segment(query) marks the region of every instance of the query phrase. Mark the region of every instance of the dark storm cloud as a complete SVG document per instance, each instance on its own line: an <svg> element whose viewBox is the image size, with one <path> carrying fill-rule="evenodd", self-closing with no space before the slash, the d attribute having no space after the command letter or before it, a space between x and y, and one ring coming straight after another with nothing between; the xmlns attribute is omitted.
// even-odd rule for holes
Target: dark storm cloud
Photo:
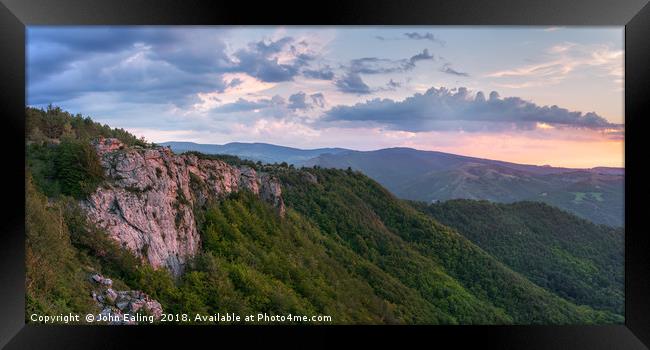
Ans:
<svg viewBox="0 0 650 350"><path fill-rule="evenodd" d="M611 123L593 112L585 113L571 111L557 106L540 106L517 97L500 98L496 92L492 92L487 100L482 92L472 97L466 88L462 88L449 90L445 88L431 88L423 94L418 93L402 101L395 101L388 99L374 99L351 106L338 106L327 111L322 121L326 123L331 122L356 123L357 122L384 125L392 129L416 132L440 130L489 131L502 131L508 129L534 129L539 122L559 127L566 127L596 129L621 129L620 125Z"/></svg>

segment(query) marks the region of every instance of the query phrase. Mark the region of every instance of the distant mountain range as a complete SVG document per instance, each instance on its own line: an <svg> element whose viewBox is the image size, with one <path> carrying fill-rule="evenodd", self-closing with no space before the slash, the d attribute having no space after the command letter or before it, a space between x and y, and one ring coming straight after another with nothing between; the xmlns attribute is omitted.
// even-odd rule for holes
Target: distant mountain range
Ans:
<svg viewBox="0 0 650 350"><path fill-rule="evenodd" d="M170 147L176 152L196 151L208 154L228 154L255 161L270 163L286 162L297 166L334 168L358 170L379 182L397 196L406 199L429 202L445 201L451 199L480 199L498 202L512 202L524 200L540 201L556 206L596 223L622 227L624 219L624 168L602 167L579 169L519 164L432 151L424 151L407 148L391 148L372 151L358 151L340 148L325 148L306 150L261 143L231 143L223 145L198 144L189 142L167 142L161 144Z"/></svg>
<svg viewBox="0 0 650 350"><path fill-rule="evenodd" d="M168 146L175 152L179 153L189 151L196 151L207 154L223 154L234 155L239 157L245 159L267 163L277 163L288 162L286 163L297 165L324 154L336 154L352 150L340 148L323 148L306 150L263 143L245 143L235 142L222 145L206 144L200 144L189 142L166 142L159 145Z"/></svg>

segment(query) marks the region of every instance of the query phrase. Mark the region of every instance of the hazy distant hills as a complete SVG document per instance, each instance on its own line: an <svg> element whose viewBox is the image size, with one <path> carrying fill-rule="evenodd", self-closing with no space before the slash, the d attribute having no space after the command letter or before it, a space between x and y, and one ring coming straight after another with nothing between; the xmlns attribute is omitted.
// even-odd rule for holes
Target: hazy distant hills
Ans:
<svg viewBox="0 0 650 350"><path fill-rule="evenodd" d="M298 164L309 160L320 155L327 154L334 154L349 151L341 148L323 148L306 150L269 144L263 143L243 143L235 142L222 145L206 144L201 144L190 142L165 142L160 145L172 147L170 148L175 152L179 153L187 151L196 151L207 154L223 154L234 155L244 159L269 163L279 163L286 162L290 164Z"/></svg>
<svg viewBox="0 0 650 350"><path fill-rule="evenodd" d="M351 168L362 172L380 183L400 198L429 202L442 201L453 199L482 199L497 202L510 202L528 200L545 202L576 214L593 222L617 226L623 226L624 178L624 168L599 167L588 169L577 169L519 164L457 155L433 151L423 151L407 148L392 148L373 151L356 151L339 148L328 148L305 150L260 143L232 143L224 145L205 145L183 142L162 143L169 146L177 153L190 150L213 154L229 154L252 160L266 162L285 162L299 166L319 166L327 168Z"/></svg>

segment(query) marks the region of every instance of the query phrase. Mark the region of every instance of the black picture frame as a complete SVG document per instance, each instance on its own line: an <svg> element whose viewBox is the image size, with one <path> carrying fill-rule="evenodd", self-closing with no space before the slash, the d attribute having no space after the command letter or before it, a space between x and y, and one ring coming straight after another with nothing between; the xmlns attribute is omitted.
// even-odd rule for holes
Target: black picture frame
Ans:
<svg viewBox="0 0 650 350"><path fill-rule="evenodd" d="M208 341L207 346L218 345L226 338L247 346L331 344L335 346L355 340L363 344L396 342L401 344L414 339L434 347L452 343L454 347L470 344L496 348L605 349L645 349L650 343L650 240L644 226L644 197L649 191L643 172L642 132L646 132L648 114L647 103L650 99L650 7L647 0L589 0L568 1L564 0L524 1L509 0L469 1L380 0L285 3L280 1L253 3L238 1L159 1L0 0L0 104L4 121L1 128L3 185L2 190L3 214L0 249L0 345L13 349L38 348L102 348L171 347L173 342ZM625 250L625 324L601 326L427 326L405 327L383 326L260 327L254 326L239 327L149 326L125 327L95 326L46 326L25 324L24 207L24 179L25 27L31 25L89 25L94 24L177 24L353 25L625 25L625 161L626 165L625 186L626 229ZM348 336L345 342L339 335Z"/></svg>

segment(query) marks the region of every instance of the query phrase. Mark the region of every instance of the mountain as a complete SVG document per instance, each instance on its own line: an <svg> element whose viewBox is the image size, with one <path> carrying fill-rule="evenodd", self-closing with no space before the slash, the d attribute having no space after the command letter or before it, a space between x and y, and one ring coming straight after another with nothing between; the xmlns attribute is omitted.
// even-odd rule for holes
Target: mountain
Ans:
<svg viewBox="0 0 650 350"><path fill-rule="evenodd" d="M164 142L159 145L170 147L175 152L180 153L190 151L200 152L206 154L220 154L233 155L245 159L267 163L279 163L286 162L290 164L298 164L318 156L325 154L337 154L348 150L340 148L323 148L306 150L263 143L245 143L235 142L222 145L206 144L199 144L191 142Z"/></svg>
<svg viewBox="0 0 650 350"><path fill-rule="evenodd" d="M307 150L257 143L234 143L223 145L206 145L178 142L163 143L177 152L196 151L208 154L227 154L265 163L277 163L286 162L297 166L334 168L359 170L377 181L399 197L411 200L431 202L453 199L481 199L498 202L539 201L556 206L596 223L619 227L624 225L624 168L598 167L587 169L579 169L519 164L432 151L424 151L407 148L391 148L372 151L356 151L338 148L327 148Z"/></svg>
<svg viewBox="0 0 650 350"><path fill-rule="evenodd" d="M209 315L231 312L241 315L264 313L271 315L328 315L335 324L596 324L624 322L620 314L574 303L535 283L496 258L451 227L442 224L405 201L399 199L366 175L351 170L294 168L280 164L263 165L227 157L193 154L179 155L126 134L55 109L42 110L28 109L26 151L26 232L26 314L36 312L48 314L101 312L115 315L134 308L133 302L150 303L157 314L170 313ZM97 289L97 277L131 296L127 304L106 288ZM216 324L207 318L195 323Z"/></svg>
<svg viewBox="0 0 650 350"><path fill-rule="evenodd" d="M520 202L504 204L470 200L452 200L440 203L411 203L417 208L441 223L457 230L464 236L514 270L522 274L535 283L573 302L622 314L624 307L624 234L622 230L594 224L551 206L537 202Z"/></svg>
<svg viewBox="0 0 650 350"><path fill-rule="evenodd" d="M431 151L422 151L406 148L392 148L366 152L351 151L334 154L325 154L308 161L303 165L345 169L349 167L362 172L376 180L399 197L412 200L429 202L442 201L453 199L480 199L498 202L531 201L539 201L553 205L594 222L614 226L622 226L624 217L624 169L614 168L573 169L519 164L463 156Z"/></svg>
<svg viewBox="0 0 650 350"><path fill-rule="evenodd" d="M478 299L506 312L515 323L528 322L532 319L549 322L549 318L557 320L567 316L560 316L556 296L534 284L509 268L454 230L422 214L409 204L399 200L373 180L358 172L323 168L319 169L289 170L278 175L284 186L283 196L287 204L306 217L311 218L321 230L343 242L357 253L393 275L404 284L420 291L424 298L439 306L441 295L462 295L466 292ZM468 311L476 307L456 299L455 307ZM542 315L537 314L540 309L545 309ZM439 289L452 289L444 292Z"/></svg>

